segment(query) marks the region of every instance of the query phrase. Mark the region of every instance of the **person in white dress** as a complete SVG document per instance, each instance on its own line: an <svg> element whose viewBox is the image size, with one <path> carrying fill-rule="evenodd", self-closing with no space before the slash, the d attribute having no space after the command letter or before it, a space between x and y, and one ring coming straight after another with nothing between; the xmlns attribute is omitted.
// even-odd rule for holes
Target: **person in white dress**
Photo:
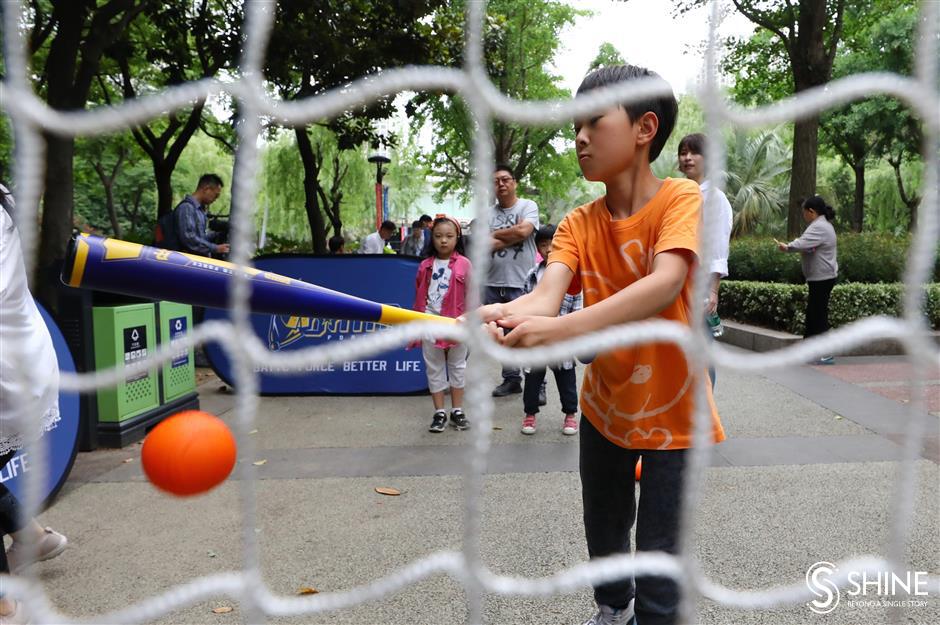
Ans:
<svg viewBox="0 0 940 625"><path fill-rule="evenodd" d="M17 230L7 209L13 209L12 195L0 184L0 328L0 413L0 471L24 445L55 427L60 418L58 403L59 368L51 337L28 288L22 250ZM0 482L0 530L14 539L9 551L0 550L0 573L16 573L37 561L50 559L60 554L67 545L66 537L50 529L41 527L35 519L23 518L22 506L13 494ZM0 597L0 619L15 621L19 606L17 602Z"/></svg>

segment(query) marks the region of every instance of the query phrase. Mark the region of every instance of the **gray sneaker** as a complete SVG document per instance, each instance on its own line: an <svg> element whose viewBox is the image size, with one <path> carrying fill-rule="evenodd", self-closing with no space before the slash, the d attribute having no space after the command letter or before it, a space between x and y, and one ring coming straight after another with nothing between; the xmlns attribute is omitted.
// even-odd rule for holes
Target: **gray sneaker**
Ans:
<svg viewBox="0 0 940 625"><path fill-rule="evenodd" d="M627 607L622 609L615 609L606 605L598 605L598 609L593 616L581 625L637 625L634 616L633 600L631 600Z"/></svg>

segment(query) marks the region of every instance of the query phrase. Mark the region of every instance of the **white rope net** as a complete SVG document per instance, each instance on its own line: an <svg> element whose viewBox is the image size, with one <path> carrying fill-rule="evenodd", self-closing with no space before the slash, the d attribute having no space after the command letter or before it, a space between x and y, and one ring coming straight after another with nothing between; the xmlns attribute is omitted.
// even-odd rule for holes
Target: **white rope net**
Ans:
<svg viewBox="0 0 940 625"><path fill-rule="evenodd" d="M878 94L890 95L906 103L924 124L925 173L916 231L907 261L903 316L867 318L793 346L764 354L737 353L707 339L699 323L690 328L666 320L627 324L549 347L511 350L495 345L475 322L462 327L418 325L394 327L351 342L283 353L269 352L251 331L247 301L249 285L243 273L235 276L231 293L232 321L204 323L186 338L125 369L62 375L62 390L89 391L117 384L131 374L163 366L182 348L217 340L232 361L236 392L236 433L240 457L254 458L253 429L259 400L253 366L295 370L366 357L430 334L467 341L474 352L503 363L532 366L651 341L672 342L683 348L692 367L716 364L733 371L764 372L787 367L879 339L897 339L921 377L940 358L921 309L938 239L938 193L940 113L937 66L939 2L922 4L915 77L871 72L844 78L757 110L740 109L722 95L716 78L717 6L712 6L704 81L699 90L709 136L707 177L719 188L724 164L722 130L730 126L750 128L780 123ZM248 266L253 252L258 142L263 117L288 126L329 118L383 96L405 91L439 90L461 95L470 111L473 127L473 208L478 220L488 215L494 148L489 124L493 118L524 124L561 124L623 102L665 92L662 83L639 82L600 89L570 101L518 102L501 95L486 75L481 42L485 1L467 3L466 48L463 68L423 67L391 70L355 81L350 87L291 102L272 101L263 88L262 60L276 8L272 1L245 2L246 28L240 76L230 81L211 79L188 83L115 106L68 113L52 110L32 92L26 62L22 3L5 0L3 29L6 76L0 87L0 101L14 124L16 141L17 221L29 275L35 264L43 149L42 131L85 137L127 128L192 105L193 101L226 92L238 101L240 116L232 198L232 262ZM487 569L481 557L481 495L491 436L493 404L484 370L492 364L485 358L473 358L468 369L468 405L476 406L471 458L464 471L464 531L461 551L439 551L349 590L297 597L272 594L261 578L256 521L256 485L249 462L238 463L244 551L242 570L197 578L137 604L79 621L55 610L38 583L18 576L3 579L4 593L24 600L34 623L137 623L150 621L184 607L224 595L239 601L247 622L261 622L267 617L311 614L342 609L377 599L437 574L449 575L463 586L468 604L467 623L482 623L484 594L546 596L575 590L600 581L628 575L656 575L675 579L683 589L682 622L695 622L696 604L702 596L729 607L754 609L803 604L816 598L802 579L755 591L735 591L706 579L693 553L694 513L711 452L709 413L696 409L694 446L684 486L681 552L676 556L648 553L583 563L542 578L501 576ZM918 475L916 466L927 424L922 378L913 380L910 416L891 507L893 515L887 553L840 562L832 582L845 587L849 572L905 571L905 548L910 537ZM43 480L42 445L31 445L35 469L27 481L26 511L36 511L39 486ZM482 245L474 245L470 256L478 274L486 273L490 256ZM695 313L701 315L707 265L701 264L696 282ZM929 593L940 593L940 577L930 577ZM704 406L705 390L701 383L696 388L697 406ZM892 620L903 620L903 611L896 607Z"/></svg>

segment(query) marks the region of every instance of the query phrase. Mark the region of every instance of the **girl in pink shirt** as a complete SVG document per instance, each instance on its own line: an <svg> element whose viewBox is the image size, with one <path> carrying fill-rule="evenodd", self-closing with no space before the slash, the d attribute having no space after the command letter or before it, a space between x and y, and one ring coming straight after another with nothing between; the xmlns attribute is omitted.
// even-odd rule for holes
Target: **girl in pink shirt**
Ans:
<svg viewBox="0 0 940 625"><path fill-rule="evenodd" d="M455 318L464 313L471 263L464 255L464 244L459 223L451 217L439 217L432 223L430 244L426 249L416 277L416 297L413 310ZM470 426L462 407L468 349L466 345L442 340L423 340L422 347L429 387L435 411L428 431L436 433L443 431L447 421L444 392L450 385L452 409L450 415L451 425L458 430L467 430Z"/></svg>

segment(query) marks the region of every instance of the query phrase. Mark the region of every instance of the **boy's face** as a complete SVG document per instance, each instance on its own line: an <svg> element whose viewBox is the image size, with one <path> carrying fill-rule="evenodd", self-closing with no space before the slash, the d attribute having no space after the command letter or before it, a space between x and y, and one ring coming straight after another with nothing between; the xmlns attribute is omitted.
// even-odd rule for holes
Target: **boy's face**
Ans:
<svg viewBox="0 0 940 625"><path fill-rule="evenodd" d="M679 169L687 178L698 181L704 177L704 159L703 155L694 153L685 146L679 153Z"/></svg>
<svg viewBox="0 0 940 625"><path fill-rule="evenodd" d="M607 182L624 172L632 169L636 164L636 158L639 148L650 143L655 136L658 124L655 114L646 113L634 123L623 107L616 106L593 117L575 121L576 147L579 164L586 179L590 181Z"/></svg>
<svg viewBox="0 0 940 625"><path fill-rule="evenodd" d="M539 253L542 257L547 259L549 257L552 247L552 239L546 239L538 242L537 247Z"/></svg>

